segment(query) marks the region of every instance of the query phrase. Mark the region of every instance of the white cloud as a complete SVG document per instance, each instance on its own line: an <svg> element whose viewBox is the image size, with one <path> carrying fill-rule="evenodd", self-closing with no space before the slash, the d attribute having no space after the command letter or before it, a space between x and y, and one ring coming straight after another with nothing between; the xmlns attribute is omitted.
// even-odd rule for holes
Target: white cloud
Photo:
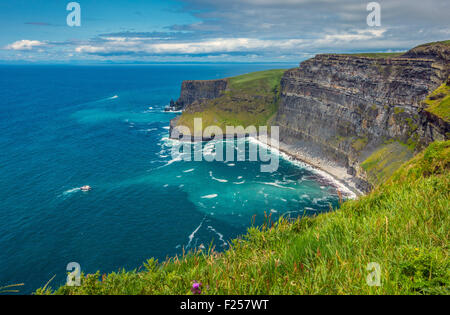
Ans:
<svg viewBox="0 0 450 315"><path fill-rule="evenodd" d="M376 39L379 40L383 38L386 31L385 29L363 29L345 33L331 33L325 34L317 38L308 40L296 38L286 39L269 39L247 38L242 37L238 38L213 38L205 40L192 41L170 40L159 40L129 37L105 37L103 41L94 41L88 42L75 48L76 53L82 53L104 55L124 54L161 55L167 54L182 55L222 54L235 53L250 53L254 52L263 53L276 50L277 55L285 53L296 53L306 48L310 49L334 46L340 46L355 42L365 42Z"/></svg>
<svg viewBox="0 0 450 315"><path fill-rule="evenodd" d="M12 50L16 50L20 51L31 50L35 47L41 46L45 45L45 43L40 41L34 40L20 40L6 46L5 49Z"/></svg>
<svg viewBox="0 0 450 315"><path fill-rule="evenodd" d="M280 49L292 49L305 41L301 39L279 40L265 40L250 38L218 38L200 41L182 42L157 42L140 40L121 38L106 38L107 42L94 43L83 45L76 47L75 51L79 53L101 54L126 53L142 53L162 55L165 54L187 54L191 55L240 52L245 52L257 50L259 51L268 49L272 49L276 46Z"/></svg>
<svg viewBox="0 0 450 315"><path fill-rule="evenodd" d="M385 29L369 29L365 30L359 30L354 33L346 33L328 34L321 38L315 41L317 45L330 45L337 42L341 44L356 41L366 41L368 40L382 38L384 34L387 30Z"/></svg>

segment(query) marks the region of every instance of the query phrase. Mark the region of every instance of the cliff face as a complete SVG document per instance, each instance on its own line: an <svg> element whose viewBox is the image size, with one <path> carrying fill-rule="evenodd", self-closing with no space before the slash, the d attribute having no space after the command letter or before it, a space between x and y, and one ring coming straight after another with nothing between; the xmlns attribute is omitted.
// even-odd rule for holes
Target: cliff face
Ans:
<svg viewBox="0 0 450 315"><path fill-rule="evenodd" d="M183 110L195 101L207 100L217 98L226 90L228 82L226 79L215 80L193 81L194 80L183 81L180 95L179 99L175 102L172 101L169 107L170 110L174 110L176 111Z"/></svg>
<svg viewBox="0 0 450 315"><path fill-rule="evenodd" d="M448 139L450 128L448 119L430 112L424 99L449 79L450 44L446 42L419 46L396 58L378 58L353 55L319 55L302 63L299 67L284 72L279 87L269 89L277 92L272 97L277 112L270 124L280 127L280 143L281 149L338 177L351 187L365 192L385 179L402 164L432 141ZM180 99L175 103L177 108L184 109L187 116L219 109L231 113L226 121L234 121L233 117L248 111L249 106L237 106L242 98L234 96L226 98L223 91L233 91L232 79L208 81L187 81L183 83ZM180 120L176 119L171 124L172 129ZM258 93L269 87L258 88ZM224 99L221 103L217 98Z"/></svg>
<svg viewBox="0 0 450 315"><path fill-rule="evenodd" d="M445 139L448 131L448 124L424 111L423 100L448 78L448 54L441 51L412 50L400 58L381 59L344 55L319 55L302 63L299 68L292 69L286 72L281 82L281 102L275 124L280 126L280 141L295 147L300 147L313 157L320 157L347 169L348 173L355 177L355 185L361 190L366 191L370 189L364 170L360 167L361 163L388 140L394 140L422 147L432 141ZM428 59L411 57L429 57L434 56Z"/></svg>

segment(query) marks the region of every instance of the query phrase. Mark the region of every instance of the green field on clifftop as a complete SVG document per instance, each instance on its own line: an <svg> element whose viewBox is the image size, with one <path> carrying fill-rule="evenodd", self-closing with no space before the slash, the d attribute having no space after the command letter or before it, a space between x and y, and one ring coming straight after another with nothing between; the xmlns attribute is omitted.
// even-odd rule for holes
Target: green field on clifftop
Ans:
<svg viewBox="0 0 450 315"><path fill-rule="evenodd" d="M48 288L39 289L36 294L189 294L193 281L202 282L202 294L450 294L450 261L448 255L450 220L448 213L450 206L450 141L433 143L424 151L406 163L388 180L368 195L357 200L344 202L338 211L311 218L306 217L292 221L283 219L273 224L268 216L265 226L249 228L247 236L234 240L228 251L218 253L212 249L187 254L183 257L172 258L160 264L151 259L145 263L143 271L126 271L100 276L100 274L82 276L82 287L62 287L54 291ZM370 263L376 263L380 268L380 286L369 286L366 280L373 269L367 269Z"/></svg>
<svg viewBox="0 0 450 315"><path fill-rule="evenodd" d="M448 83L444 83L437 89L430 94L424 102L428 107L425 109L429 112L432 113L447 122L450 122L450 86ZM450 82L450 78L448 81Z"/></svg>
<svg viewBox="0 0 450 315"><path fill-rule="evenodd" d="M286 70L279 69L251 73L229 78L227 89L222 96L215 99L202 102L201 105L186 109L181 116L178 125L188 126L193 133L193 124L194 118L202 118L203 123L203 127L216 125L221 128L225 133L225 126L266 126L270 120L277 112L280 89L280 83L282 76Z"/></svg>

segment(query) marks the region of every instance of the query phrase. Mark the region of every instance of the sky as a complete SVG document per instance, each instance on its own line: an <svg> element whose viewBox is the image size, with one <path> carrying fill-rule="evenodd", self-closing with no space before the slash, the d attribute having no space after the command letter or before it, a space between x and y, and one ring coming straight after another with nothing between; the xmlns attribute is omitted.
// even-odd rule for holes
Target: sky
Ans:
<svg viewBox="0 0 450 315"><path fill-rule="evenodd" d="M379 0L381 19L380 26L368 26L367 17L371 12L366 9L370 1L352 0L144 0L79 0L81 26L67 26L67 16L72 12L65 10L71 0L0 0L0 63L123 63L190 62L298 62L319 53L386 52L404 51L423 43L450 39L450 0Z"/></svg>

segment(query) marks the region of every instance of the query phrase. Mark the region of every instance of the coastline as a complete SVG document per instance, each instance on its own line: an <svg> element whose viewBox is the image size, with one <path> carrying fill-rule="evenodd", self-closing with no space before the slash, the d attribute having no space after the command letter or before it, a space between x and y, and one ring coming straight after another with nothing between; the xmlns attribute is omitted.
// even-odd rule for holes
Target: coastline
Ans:
<svg viewBox="0 0 450 315"><path fill-rule="evenodd" d="M262 136L252 135L245 135L245 137L252 141L258 142L258 144L267 146L272 150L276 150L278 154L287 160L295 164L301 164L302 167L308 168L324 179L330 184L339 190L345 196L349 199L356 199L365 193L359 190L353 176L347 173L347 169L320 157L309 154L299 146L289 145L279 141L277 147L272 146L270 141ZM171 121L169 128L169 139L177 141L183 141L172 137L172 131L178 120L179 116ZM200 141L210 141L214 139L203 139ZM228 135L224 134L222 138L226 139ZM235 139L243 136L234 135ZM195 140L192 136L192 139L187 141L194 142Z"/></svg>
<svg viewBox="0 0 450 315"><path fill-rule="evenodd" d="M298 147L295 152L288 151L288 149L281 148L281 145L279 150L291 158L306 164L321 175L325 177L329 177L338 184L339 188L344 188L354 194L353 199L354 199L365 194L357 188L352 176L348 174L346 169L342 167L335 165L324 159L320 159L316 157L308 156L306 152L300 152ZM282 145L289 146L284 144Z"/></svg>
<svg viewBox="0 0 450 315"><path fill-rule="evenodd" d="M303 167L308 167L322 177L326 179L342 193L351 199L356 199L360 196L365 194L357 188L352 176L348 174L346 169L319 157L314 157L299 147L288 145L280 141L277 148L273 147L267 140L261 137L258 138L254 137L249 138L265 146L267 146L278 151L285 159L297 164L301 163Z"/></svg>

